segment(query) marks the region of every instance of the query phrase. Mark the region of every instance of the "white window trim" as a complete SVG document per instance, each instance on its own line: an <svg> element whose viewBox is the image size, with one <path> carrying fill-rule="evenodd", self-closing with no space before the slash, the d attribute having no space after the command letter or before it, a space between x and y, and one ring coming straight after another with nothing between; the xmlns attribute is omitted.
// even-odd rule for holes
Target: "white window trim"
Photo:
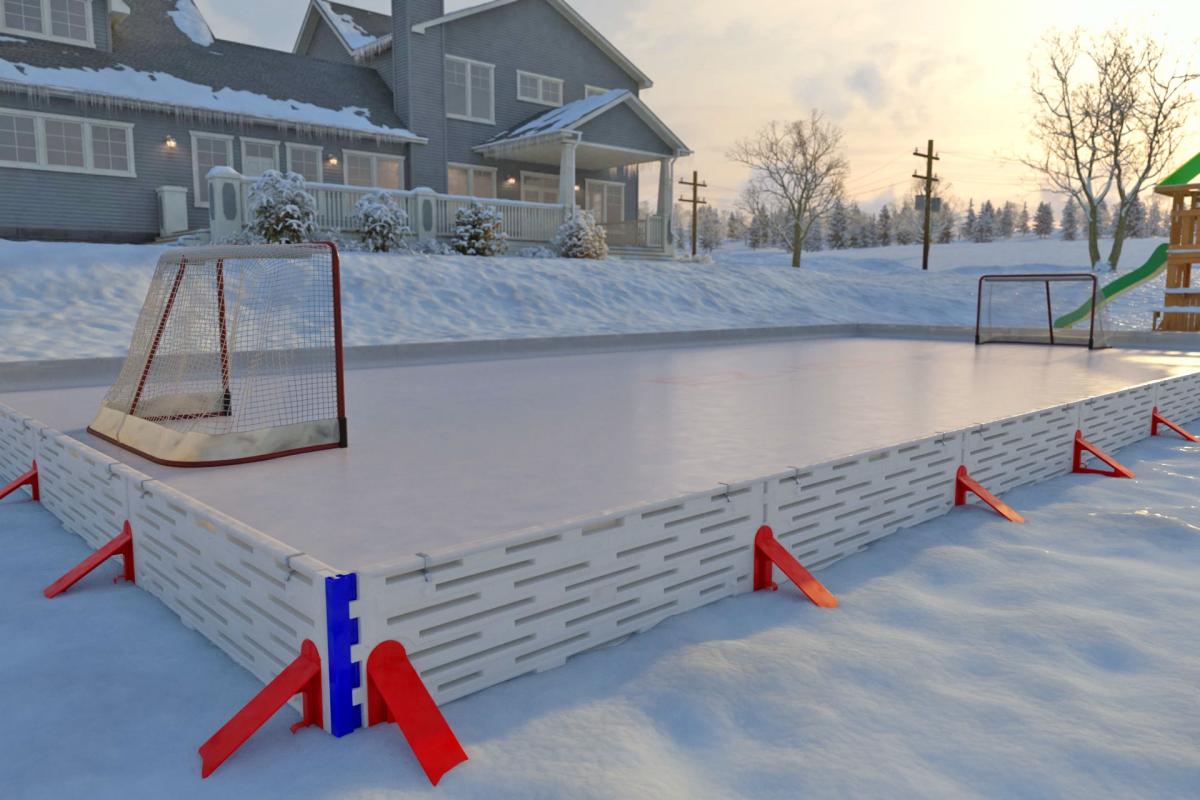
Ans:
<svg viewBox="0 0 1200 800"><path fill-rule="evenodd" d="M558 188L559 175L532 171L526 171L522 170L520 173L520 188L521 200L524 202L539 202L537 201L529 201L526 197L526 178L533 177L545 178L554 182L556 192ZM562 197L558 200L562 203Z"/></svg>
<svg viewBox="0 0 1200 800"><path fill-rule="evenodd" d="M601 94L604 94L612 90L589 84L585 84L585 99L589 97Z"/></svg>
<svg viewBox="0 0 1200 800"><path fill-rule="evenodd" d="M480 199L497 199L499 195L498 168L487 166L454 162L447 162L447 171L451 168L457 168L466 170L468 174L468 196L475 197L480 197ZM493 180L494 195L490 198L483 198L474 194L474 172L479 171L491 173Z"/></svg>
<svg viewBox="0 0 1200 800"><path fill-rule="evenodd" d="M112 121L96 118L86 118L39 112L31 112L0 107L0 113L34 120L34 129L37 157L37 164L15 161L0 160L0 167L104 176L137 178L136 167L134 157L134 124ZM84 167L79 167L48 164L46 133L44 123L47 119L82 124ZM91 131L92 124L107 127L120 128L126 130L126 145L129 170L124 171L95 168Z"/></svg>
<svg viewBox="0 0 1200 800"><path fill-rule="evenodd" d="M626 214L627 186L624 182L590 178L585 180L585 188L584 199L585 209L589 211L595 210L587 207L590 202L591 196L591 187L595 184L599 185L620 187L621 191L621 197L622 221L625 221Z"/></svg>
<svg viewBox="0 0 1200 800"><path fill-rule="evenodd" d="M343 183L349 187L348 176L348 156L354 155L371 158L371 179L372 183L370 187L354 187L358 188L372 188L383 189L378 182L378 159L382 158L399 161L401 167L400 172L402 185L398 190L405 190L407 185L406 168L406 157L401 155L344 149L342 162L343 170ZM384 190L395 191L391 189Z"/></svg>
<svg viewBox="0 0 1200 800"><path fill-rule="evenodd" d="M242 162L242 171L245 175L245 164L247 156L246 147L247 144L252 144L271 145L274 150L274 157L275 165L274 169L279 170L280 166L280 157L279 148L280 142L275 140L269 140L243 136L239 137L240 143L240 151Z"/></svg>
<svg viewBox="0 0 1200 800"><path fill-rule="evenodd" d="M317 154L318 176L317 183L324 183L324 150L322 146L318 145L310 145L288 142L285 144L287 172L296 172L292 167L293 157L293 152L298 151L315 151Z"/></svg>
<svg viewBox="0 0 1200 800"><path fill-rule="evenodd" d="M95 37L92 2L86 3L85 24L87 31L87 40L82 40L59 36L49 32L42 33L32 32L8 26L3 2L0 2L0 32L24 37L95 48ZM41 0L43 28L51 28L50 0Z"/></svg>
<svg viewBox="0 0 1200 800"><path fill-rule="evenodd" d="M447 54L443 59L457 61L468 65L467 86L467 97L468 113L471 109L470 72L470 66L480 66L488 69L491 79L491 106L492 112L490 117L484 117L474 116L469 113L465 115L454 114L447 111L446 116L451 119L488 124L495 124L495 112L496 108L495 95L495 65L489 63ZM443 79L443 105L445 106L444 96L445 88L445 83Z"/></svg>
<svg viewBox="0 0 1200 800"><path fill-rule="evenodd" d="M517 74L517 99L522 102L527 102L552 107L562 107L565 94L565 83L563 79L553 77L518 69ZM538 80L538 97L534 98L521 95L521 77L530 77ZM550 82L558 84L560 101L556 103L547 102L541 98L543 91L543 82Z"/></svg>
<svg viewBox="0 0 1200 800"><path fill-rule="evenodd" d="M201 201L201 184L208 176L199 174L199 169L197 143L197 138L207 138L225 141L229 165L231 169L233 162L233 148L234 136L225 134L211 133L203 131L189 131L191 143L191 155L194 184L194 206L200 208L208 208L211 203Z"/></svg>

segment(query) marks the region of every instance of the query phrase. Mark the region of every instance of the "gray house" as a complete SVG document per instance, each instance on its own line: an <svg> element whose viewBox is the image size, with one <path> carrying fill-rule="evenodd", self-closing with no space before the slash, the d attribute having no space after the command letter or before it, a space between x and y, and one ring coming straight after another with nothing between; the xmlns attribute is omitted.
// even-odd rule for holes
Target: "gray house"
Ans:
<svg viewBox="0 0 1200 800"><path fill-rule="evenodd" d="M0 186L0 237L143 241L241 224L245 217L245 187L267 169L288 169L303 175L317 199L323 226L348 229L353 205L364 193L384 189L407 201L418 233L448 235L455 210L476 197L501 207L511 239L546 242L568 208L591 209L617 247L666 250L673 185L673 161L689 150L639 97L650 80L564 0L494 0L447 15L442 0L393 0L391 17L323 0L311 0L292 54L215 39L190 0L0 0ZM638 164L658 167L658 206L639 214Z"/></svg>

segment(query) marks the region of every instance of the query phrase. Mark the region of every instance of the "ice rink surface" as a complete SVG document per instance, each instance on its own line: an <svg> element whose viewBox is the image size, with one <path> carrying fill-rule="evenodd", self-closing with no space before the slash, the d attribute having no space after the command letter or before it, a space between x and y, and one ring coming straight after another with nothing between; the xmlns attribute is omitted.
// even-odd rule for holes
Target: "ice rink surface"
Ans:
<svg viewBox="0 0 1200 800"><path fill-rule="evenodd" d="M0 400L336 568L350 569L690 493L970 425L1077 400L1141 383L1200 370L1200 357L1169 353L996 345L910 339L810 339L350 370L347 377L350 448L242 466L210 469L174 469L155 465L85 433L107 387L0 394Z"/></svg>

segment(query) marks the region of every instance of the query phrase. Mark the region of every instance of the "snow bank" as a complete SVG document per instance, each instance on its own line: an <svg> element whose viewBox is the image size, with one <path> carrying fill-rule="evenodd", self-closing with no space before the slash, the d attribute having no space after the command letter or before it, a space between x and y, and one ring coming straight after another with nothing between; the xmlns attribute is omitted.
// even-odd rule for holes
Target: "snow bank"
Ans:
<svg viewBox="0 0 1200 800"><path fill-rule="evenodd" d="M225 114L241 115L296 124L335 127L392 137L417 138L411 131L372 123L368 109L351 106L336 110L294 100L275 99L253 92L228 88L219 89L187 81L164 72L146 72L123 65L99 69L77 68L45 68L0 59L0 81L40 89L58 89L92 93L126 101L164 104Z"/></svg>
<svg viewBox="0 0 1200 800"><path fill-rule="evenodd" d="M41 598L41 588L87 553L87 547L34 503L0 503L0 529L5 532L6 579L0 583L0 635L5 643L0 679L7 724L0 726L0 778L14 797L212 797L214 787L224 797L411 797L480 800L551 798L945 798L1194 798L1199 784L1200 646L1194 623L1200 612L1200 518L1194 502L1200 447L1160 438L1121 452L1138 481L1069 476L1005 496L1029 521L1015 526L977 508L964 509L889 538L818 574L842 602L836 611L816 609L785 584L778 593L739 596L670 620L618 646L573 658L564 668L511 681L443 708L471 758L432 789L394 726L378 726L339 740L312 729L287 733L297 713L283 710L208 781L200 782L195 749L259 688L253 678L146 593L109 582L119 569L110 563L52 604ZM120 754L138 754L134 770Z"/></svg>
<svg viewBox="0 0 1200 800"><path fill-rule="evenodd" d="M1087 251L1079 243L1037 242L950 245L934 251L937 265L962 263L921 272L919 247L896 247L806 256L805 266L795 271L782 251L718 250L712 264L434 256L345 253L343 259L345 330L350 345L863 322L905 324L974 325L977 276L986 272L1077 271ZM123 355L161 247L0 241L0 360ZM1111 319L1121 328L1148 329L1151 308L1162 304L1161 279L1133 292L1110 305ZM1130 242L1126 261L1130 269L1141 264L1157 242L1149 239Z"/></svg>
<svg viewBox="0 0 1200 800"><path fill-rule="evenodd" d="M214 39L212 32L201 14L191 0L177 0L175 10L167 12L177 27L195 43L206 48L214 43Z"/></svg>

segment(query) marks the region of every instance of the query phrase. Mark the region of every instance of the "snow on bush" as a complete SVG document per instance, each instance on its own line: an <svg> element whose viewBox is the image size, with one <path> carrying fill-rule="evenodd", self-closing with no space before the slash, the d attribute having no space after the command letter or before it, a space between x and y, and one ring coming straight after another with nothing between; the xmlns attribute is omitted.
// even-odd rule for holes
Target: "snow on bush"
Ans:
<svg viewBox="0 0 1200 800"><path fill-rule="evenodd" d="M405 245L406 252L416 255L447 256L455 255L456 251L444 241L436 239L414 240L409 240Z"/></svg>
<svg viewBox="0 0 1200 800"><path fill-rule="evenodd" d="M355 229L359 231L366 249L373 252L389 252L400 247L405 237L411 234L408 224L408 213L386 192L364 196L357 203L354 214Z"/></svg>
<svg viewBox="0 0 1200 800"><path fill-rule="evenodd" d="M456 231L452 246L456 253L465 255L490 257L502 254L506 248L507 234L502 231L503 216L493 207L485 207L478 203L473 203L468 207L459 209L456 215Z"/></svg>
<svg viewBox="0 0 1200 800"><path fill-rule="evenodd" d="M605 229L597 224L592 213L585 210L578 209L559 227L552 244L561 257L568 258L591 259L602 259L607 257L608 249Z"/></svg>
<svg viewBox="0 0 1200 800"><path fill-rule="evenodd" d="M285 174L275 170L269 170L261 175L251 187L249 195L249 207L254 219L249 226L254 233L268 243L299 243L313 240L317 231L315 197L306 191L304 179L293 171Z"/></svg>

